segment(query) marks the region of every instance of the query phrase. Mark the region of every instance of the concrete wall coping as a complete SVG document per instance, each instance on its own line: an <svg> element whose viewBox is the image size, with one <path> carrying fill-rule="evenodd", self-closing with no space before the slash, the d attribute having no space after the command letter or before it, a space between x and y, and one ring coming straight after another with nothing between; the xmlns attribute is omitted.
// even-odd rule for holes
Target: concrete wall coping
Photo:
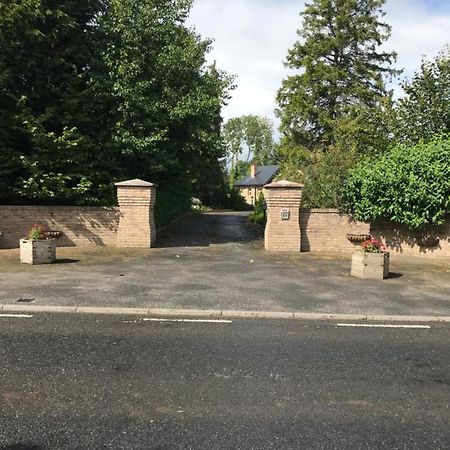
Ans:
<svg viewBox="0 0 450 450"><path fill-rule="evenodd" d="M267 189L302 189L304 186L304 184L290 181L286 180L280 180L265 185L264 188Z"/></svg>
<svg viewBox="0 0 450 450"><path fill-rule="evenodd" d="M116 206L90 206L56 205L0 205L1 210L30 210L35 209L44 210L50 210L73 211L92 211L96 210L117 211L120 209Z"/></svg>
<svg viewBox="0 0 450 450"><path fill-rule="evenodd" d="M128 180L120 182L115 183L115 186L124 187L157 187L157 185L153 183L149 182L139 179L130 179L132 180Z"/></svg>
<svg viewBox="0 0 450 450"><path fill-rule="evenodd" d="M301 212L308 213L322 213L337 214L341 214L339 210L335 208L301 208Z"/></svg>

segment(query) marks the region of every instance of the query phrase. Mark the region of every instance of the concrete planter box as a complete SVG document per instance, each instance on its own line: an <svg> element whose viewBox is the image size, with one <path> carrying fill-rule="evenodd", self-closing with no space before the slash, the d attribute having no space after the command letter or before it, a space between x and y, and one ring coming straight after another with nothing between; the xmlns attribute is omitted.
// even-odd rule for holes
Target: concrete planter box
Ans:
<svg viewBox="0 0 450 450"><path fill-rule="evenodd" d="M388 277L389 273L389 260L390 254L389 252L379 253L370 253L359 251L352 254L351 276L360 278L373 279L384 279Z"/></svg>
<svg viewBox="0 0 450 450"><path fill-rule="evenodd" d="M20 262L30 264L46 264L53 263L56 258L56 246L55 239L36 240L26 239L20 239Z"/></svg>

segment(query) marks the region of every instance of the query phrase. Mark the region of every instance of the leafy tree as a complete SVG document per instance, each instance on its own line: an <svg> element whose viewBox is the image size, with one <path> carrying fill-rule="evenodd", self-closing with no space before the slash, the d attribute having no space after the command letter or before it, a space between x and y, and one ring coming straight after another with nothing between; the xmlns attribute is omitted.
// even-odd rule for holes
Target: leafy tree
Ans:
<svg viewBox="0 0 450 450"><path fill-rule="evenodd" d="M247 166L251 163L262 165L270 164L274 162L275 156L275 145L273 137L273 123L267 118L254 115L247 115L229 119L224 126L223 135L227 148L228 156L231 163L231 171L232 179L238 179L242 168L245 166L239 162L243 159Z"/></svg>
<svg viewBox="0 0 450 450"><path fill-rule="evenodd" d="M304 147L300 147L286 141L283 141L278 150L278 155L280 166L280 177L304 183L305 187L303 192L302 203L304 207L311 208L332 208L339 207L341 203L341 192L348 175L348 171L354 164L355 156L353 152L349 150L344 151L339 146L331 146L326 151L320 150L310 150Z"/></svg>
<svg viewBox="0 0 450 450"><path fill-rule="evenodd" d="M248 176L250 172L250 168L251 164L249 162L245 161L238 161L230 171L230 178L235 181L237 181Z"/></svg>
<svg viewBox="0 0 450 450"><path fill-rule="evenodd" d="M378 104L374 108L358 107L354 107L351 114L346 115L340 118L335 121L334 135L336 142L335 146L351 155L356 159L362 155L370 155L383 153L393 145L392 121L395 116L395 108L394 103L390 95L380 99Z"/></svg>
<svg viewBox="0 0 450 450"><path fill-rule="evenodd" d="M212 173L221 173L219 158L225 156L225 148L221 139L221 107L227 99L231 80L222 72L205 64L206 53L210 50L210 43L184 24L191 5L191 0L65 0L61 2L50 0L0 0L0 176L0 200L4 202L33 201L84 204L111 203L113 199L112 183L118 179L139 177L159 182L162 189L169 185L181 186L175 196L186 198L178 203L190 206L190 190L204 185L207 197L216 188L210 179Z"/></svg>
<svg viewBox="0 0 450 450"><path fill-rule="evenodd" d="M421 143L414 146L399 145L376 159L372 159L360 162L351 172L349 179L344 190L344 207L353 210L356 219L371 222L386 219L405 225L411 229L421 229L431 225L442 225L450 213L450 138L446 138L436 138L429 143Z"/></svg>
<svg viewBox="0 0 450 450"><path fill-rule="evenodd" d="M92 72L97 64L100 49L98 43L99 34L95 23L96 17L104 11L105 5L101 0L88 0L56 2L49 0L9 0L0 2L0 197L2 201L15 201L22 202L28 199L39 202L95 202L98 197L108 197L109 186L108 169L114 162L114 156L108 153L107 139L102 135L101 110L109 106L101 102L92 85Z"/></svg>
<svg viewBox="0 0 450 450"><path fill-rule="evenodd" d="M390 27L380 19L384 14L381 8L386 0L312 0L301 14L303 18L303 26L298 32L300 39L288 53L286 67L298 72L284 80L277 96L279 107L278 114L281 120L281 132L294 143L308 148L325 147L339 143L339 128L348 123L357 128L352 133L359 133L359 128L365 123L362 119L365 109L379 107L381 100L388 95L384 82L386 76L392 76L399 73L390 66L395 61L396 53L379 50L380 45L390 37Z"/></svg>
<svg viewBox="0 0 450 450"><path fill-rule="evenodd" d="M398 143L413 144L422 141L430 141L436 135L444 133L450 133L450 48L448 46L434 61L422 61L421 70L415 74L411 82L405 82L402 86L406 95L397 102L392 127L394 138Z"/></svg>
<svg viewBox="0 0 450 450"><path fill-rule="evenodd" d="M114 138L126 158L129 168L144 177L150 174L159 179L166 177L173 169L182 168L193 183L204 171L203 159L207 158L218 165L217 158L224 156L224 148L221 144L220 135L221 120L220 115L221 107L227 97L226 91L230 83L230 79L213 67L205 69L205 57L210 48L210 41L205 40L184 25L192 2L188 0L110 0L110 6L101 23L105 28L108 39L106 62L111 79L113 94L119 106L114 131Z"/></svg>

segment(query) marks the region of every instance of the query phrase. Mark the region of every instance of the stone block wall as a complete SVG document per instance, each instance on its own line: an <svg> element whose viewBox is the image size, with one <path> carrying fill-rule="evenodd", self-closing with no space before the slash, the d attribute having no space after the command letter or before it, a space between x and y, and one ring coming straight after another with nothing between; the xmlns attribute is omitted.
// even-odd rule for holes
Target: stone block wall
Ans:
<svg viewBox="0 0 450 450"><path fill-rule="evenodd" d="M119 208L93 207L40 206L0 206L0 230L3 234L0 243L0 248L15 248L19 246L19 239L25 237L33 224L43 224L50 230L61 231L62 235L57 241L57 246L77 246L93 244L98 245L116 245L117 230L120 216Z"/></svg>

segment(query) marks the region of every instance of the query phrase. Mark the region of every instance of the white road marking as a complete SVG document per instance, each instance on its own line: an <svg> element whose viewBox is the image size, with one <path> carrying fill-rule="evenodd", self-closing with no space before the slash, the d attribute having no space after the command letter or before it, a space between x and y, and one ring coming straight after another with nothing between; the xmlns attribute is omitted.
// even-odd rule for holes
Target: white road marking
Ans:
<svg viewBox="0 0 450 450"><path fill-rule="evenodd" d="M340 327L350 327L373 328L393 328L416 329L429 329L432 328L428 325L413 325L391 324L356 324L342 323L338 323L337 326Z"/></svg>
<svg viewBox="0 0 450 450"><path fill-rule="evenodd" d="M33 316L34 315L20 314L0 314L0 318L32 318Z"/></svg>
<svg viewBox="0 0 450 450"><path fill-rule="evenodd" d="M222 323L229 324L233 322L230 320L208 319L176 319L156 318L144 318L143 321L158 322L172 322L193 323Z"/></svg>

